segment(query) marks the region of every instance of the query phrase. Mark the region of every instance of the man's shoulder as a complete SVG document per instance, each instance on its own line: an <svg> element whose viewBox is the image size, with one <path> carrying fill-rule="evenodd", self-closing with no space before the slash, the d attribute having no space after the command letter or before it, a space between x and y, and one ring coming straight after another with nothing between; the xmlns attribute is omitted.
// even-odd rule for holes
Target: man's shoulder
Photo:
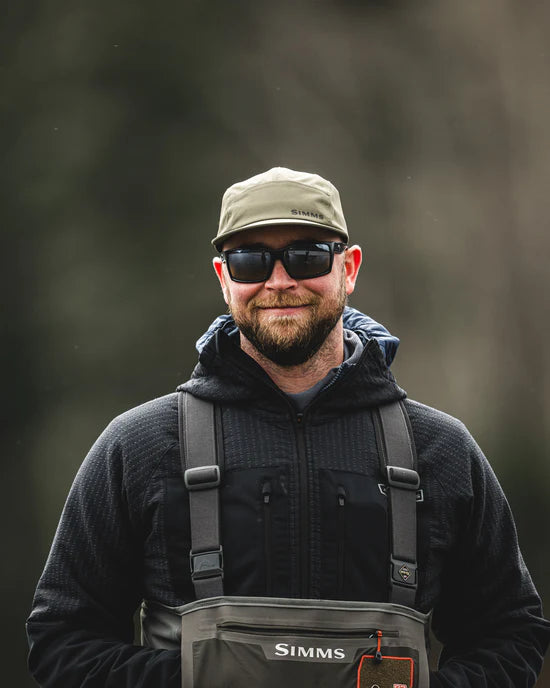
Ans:
<svg viewBox="0 0 550 688"><path fill-rule="evenodd" d="M438 464L451 462L455 465L471 462L472 457L480 456L481 452L474 439L462 421L447 413L413 400L405 399L405 406L409 417L417 452L420 459L427 463L437 462Z"/></svg>
<svg viewBox="0 0 550 688"><path fill-rule="evenodd" d="M115 417L107 426L94 443L81 466L75 479L75 487L93 486L85 489L97 489L97 485L102 483L107 491L115 484L124 484L128 494L140 500L144 490L157 467L179 465L177 407L177 394L174 393L143 403Z"/></svg>
<svg viewBox="0 0 550 688"><path fill-rule="evenodd" d="M137 424L148 423L155 421L162 420L174 413L177 414L178 398L176 391L147 401L129 409L115 417L112 422L121 427L131 427Z"/></svg>
<svg viewBox="0 0 550 688"><path fill-rule="evenodd" d="M176 393L172 393L148 401L132 408L117 416L109 424L101 437L110 444L116 444L122 451L153 452L163 451L178 440L178 424L177 420L178 406Z"/></svg>
<svg viewBox="0 0 550 688"><path fill-rule="evenodd" d="M461 420L443 411L406 397L404 401L405 406L412 423L416 424L419 430L425 429L432 433L435 431L446 432L450 432L458 434L469 434L467 428Z"/></svg>

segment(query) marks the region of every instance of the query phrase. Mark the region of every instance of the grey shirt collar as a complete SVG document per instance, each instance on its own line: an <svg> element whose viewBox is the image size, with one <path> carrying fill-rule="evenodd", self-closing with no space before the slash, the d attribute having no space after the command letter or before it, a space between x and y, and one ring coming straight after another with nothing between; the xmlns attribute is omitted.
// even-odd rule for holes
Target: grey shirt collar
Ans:
<svg viewBox="0 0 550 688"><path fill-rule="evenodd" d="M360 339L353 331L344 329L344 361L340 366L332 368L323 379L310 388L302 392L294 394L287 394L295 407L298 413L302 412L309 404L319 392L327 386L339 372L344 370L358 361L362 353L364 346Z"/></svg>

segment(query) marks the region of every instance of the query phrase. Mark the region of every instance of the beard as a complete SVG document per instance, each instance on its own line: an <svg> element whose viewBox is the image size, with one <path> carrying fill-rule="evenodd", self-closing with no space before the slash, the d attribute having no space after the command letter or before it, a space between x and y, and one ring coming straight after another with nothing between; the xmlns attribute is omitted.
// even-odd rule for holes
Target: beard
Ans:
<svg viewBox="0 0 550 688"><path fill-rule="evenodd" d="M347 300L343 277L336 295L322 297L311 292L301 298L281 291L269 297L253 299L241 309L233 308L229 303L229 310L239 330L260 354L279 366L290 367L302 364L311 359L319 350L341 317ZM307 311L299 316L267 316L262 311L266 308L279 308L307 305Z"/></svg>

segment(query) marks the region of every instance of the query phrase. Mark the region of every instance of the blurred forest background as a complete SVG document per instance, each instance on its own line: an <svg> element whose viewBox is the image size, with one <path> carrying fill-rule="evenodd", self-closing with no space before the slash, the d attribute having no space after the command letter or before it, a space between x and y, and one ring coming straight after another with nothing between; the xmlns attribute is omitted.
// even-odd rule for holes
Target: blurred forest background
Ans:
<svg viewBox="0 0 550 688"><path fill-rule="evenodd" d="M366 261L352 304L385 324L402 342L393 371L410 396L464 419L491 461L514 509L525 558L543 597L550 603L549 565L550 431L550 377L548 300L550 141L550 3L539 0L464 0L460 2L377 0L236 0L132 2L29 0L4 7L1 27L2 215L5 387L2 442L2 625L3 685L18 688L34 685L26 673L24 623L71 480L90 445L113 416L152 397L168 393L189 376L196 359L194 341L224 307L210 264L221 196L228 185L276 165L319 172L340 189L351 237L365 249ZM550 688L549 667L537 686Z"/></svg>

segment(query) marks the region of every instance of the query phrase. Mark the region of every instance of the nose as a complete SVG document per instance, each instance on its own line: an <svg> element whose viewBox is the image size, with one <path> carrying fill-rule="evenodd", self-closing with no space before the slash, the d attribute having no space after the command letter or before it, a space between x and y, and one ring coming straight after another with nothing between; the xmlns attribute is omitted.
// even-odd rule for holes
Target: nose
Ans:
<svg viewBox="0 0 550 688"><path fill-rule="evenodd" d="M297 280L289 276L283 265L281 259L276 259L273 270L268 280L265 281L265 288L273 290L286 290L297 286Z"/></svg>

